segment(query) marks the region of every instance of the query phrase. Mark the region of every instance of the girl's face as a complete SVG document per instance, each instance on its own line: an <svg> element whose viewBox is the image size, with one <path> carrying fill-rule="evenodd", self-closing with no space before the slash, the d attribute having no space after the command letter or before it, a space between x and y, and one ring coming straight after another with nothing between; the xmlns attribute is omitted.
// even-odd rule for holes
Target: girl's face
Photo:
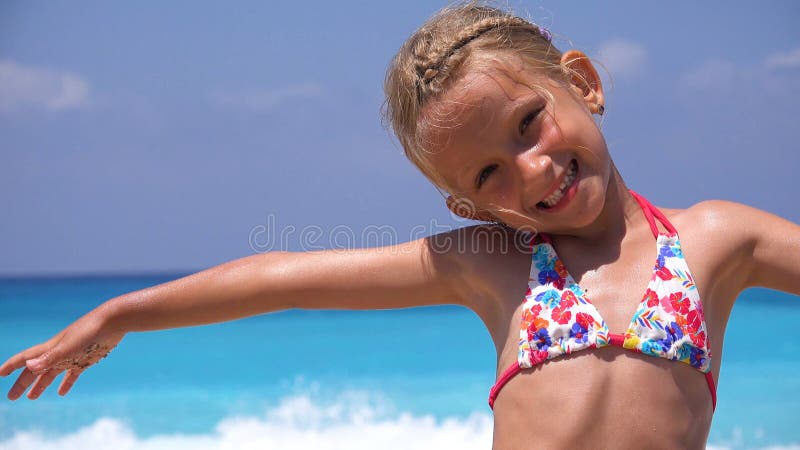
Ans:
<svg viewBox="0 0 800 450"><path fill-rule="evenodd" d="M584 227L596 219L603 207L612 167L605 141L591 114L604 102L599 78L583 53L572 51L564 54L565 59L573 61L577 54L583 55L577 71L585 78L572 84L552 80L520 65L494 63L483 70L473 70L454 83L441 96L423 109L428 141L435 150L430 156L433 165L457 197L467 198L479 212L471 217L490 221L491 216L516 229L535 229L542 232L564 233Z"/></svg>

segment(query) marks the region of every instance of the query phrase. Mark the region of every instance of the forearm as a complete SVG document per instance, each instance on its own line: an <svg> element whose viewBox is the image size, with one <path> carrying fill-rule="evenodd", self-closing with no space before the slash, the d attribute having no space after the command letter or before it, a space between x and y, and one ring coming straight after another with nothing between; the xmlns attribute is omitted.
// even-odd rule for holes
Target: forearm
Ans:
<svg viewBox="0 0 800 450"><path fill-rule="evenodd" d="M425 241L420 240L385 248L302 252L271 252L238 259L171 282L120 296L101 306L112 328L124 331L146 331L217 323L290 308L321 309L381 309L463 302L453 286L460 286L455 277L457 273L445 255L429 253Z"/></svg>
<svg viewBox="0 0 800 450"><path fill-rule="evenodd" d="M272 281L275 288L280 277L268 275L270 268L291 258L288 253L275 252L250 256L225 263L176 280L119 296L100 306L113 328L126 331L147 331L201 325L233 320L290 307L278 296L265 296L266 282Z"/></svg>
<svg viewBox="0 0 800 450"><path fill-rule="evenodd" d="M752 238L752 252L750 256L751 265L749 286L760 286L800 295L800 226L777 216L758 210L749 221Z"/></svg>
<svg viewBox="0 0 800 450"><path fill-rule="evenodd" d="M782 234L775 230L776 236L770 238L767 243L761 242L754 247L752 258L754 266L751 271L750 286L757 286L770 288L794 294L800 296L800 227L793 224L784 228L794 228L794 234Z"/></svg>

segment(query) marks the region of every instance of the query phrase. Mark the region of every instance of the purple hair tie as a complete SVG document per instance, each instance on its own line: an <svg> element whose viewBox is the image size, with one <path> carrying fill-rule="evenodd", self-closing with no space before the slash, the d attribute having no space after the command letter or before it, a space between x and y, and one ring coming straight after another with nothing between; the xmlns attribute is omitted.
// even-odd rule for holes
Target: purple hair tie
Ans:
<svg viewBox="0 0 800 450"><path fill-rule="evenodd" d="M543 27L537 25L538 30L540 35L547 41L550 42L552 41L552 35L550 31Z"/></svg>

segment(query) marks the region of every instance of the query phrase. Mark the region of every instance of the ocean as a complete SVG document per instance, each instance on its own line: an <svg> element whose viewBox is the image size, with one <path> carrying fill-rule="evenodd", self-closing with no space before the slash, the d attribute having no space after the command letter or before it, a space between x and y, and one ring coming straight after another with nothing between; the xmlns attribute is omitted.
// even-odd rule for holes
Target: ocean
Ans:
<svg viewBox="0 0 800 450"><path fill-rule="evenodd" d="M490 449L493 419L485 399L494 380L495 352L489 336L477 316L467 309L451 306L375 311L291 310L213 325L128 334L110 356L85 372L65 398L56 394L61 375L38 400L8 400L5 396L20 371L0 379L0 450L35 449L264 449L409 449L437 448ZM728 327L718 390L718 403L707 447L715 449L770 448L800 448L800 356L792 337L800 318L800 297L764 289L749 289L738 298ZM0 279L0 362L26 348L46 340L102 302L117 295L178 278L178 274L157 276Z"/></svg>

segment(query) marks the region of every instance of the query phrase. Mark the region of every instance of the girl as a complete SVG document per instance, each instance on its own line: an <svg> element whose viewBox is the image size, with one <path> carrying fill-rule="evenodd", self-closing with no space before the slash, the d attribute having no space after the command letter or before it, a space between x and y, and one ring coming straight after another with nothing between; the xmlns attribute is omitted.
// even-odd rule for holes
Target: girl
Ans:
<svg viewBox="0 0 800 450"><path fill-rule="evenodd" d="M96 308L47 341L16 354L0 365L0 376L23 369L7 397L17 399L30 387L28 398L35 399L64 371L59 393L66 394L84 370L107 355L127 333L221 322L288 308L382 309L454 303L472 309L484 322L497 348L497 382L488 396L495 416L494 448L640 447L703 447L711 424L726 322L737 294L749 286L763 286L800 294L800 227L776 216L734 203L708 200L684 210L658 208L628 189L614 164L594 118L604 114L604 90L597 72L583 52L556 50L546 29L496 9L473 4L442 10L405 42L390 66L386 80L387 116L409 159L438 187L447 192L447 207L462 217L489 222L386 248L299 253L273 252L239 259L172 282L117 297Z"/></svg>

